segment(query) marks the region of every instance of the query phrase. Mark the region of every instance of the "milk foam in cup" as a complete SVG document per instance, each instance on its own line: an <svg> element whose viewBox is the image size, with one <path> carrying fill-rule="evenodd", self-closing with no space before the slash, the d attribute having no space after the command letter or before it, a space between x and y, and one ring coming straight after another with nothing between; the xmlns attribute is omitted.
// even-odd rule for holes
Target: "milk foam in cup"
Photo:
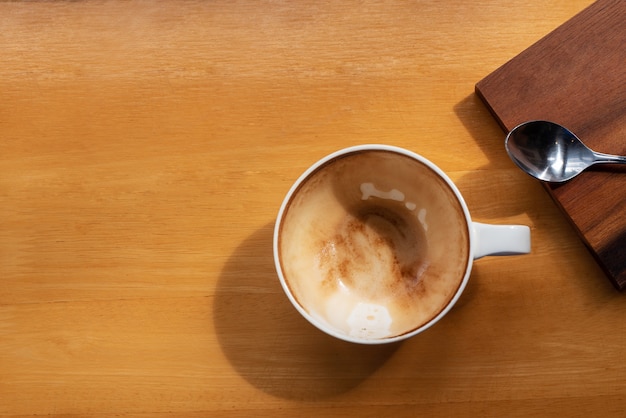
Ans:
<svg viewBox="0 0 626 418"><path fill-rule="evenodd" d="M340 150L320 160L303 173L290 189L280 208L274 231L274 259L280 282L289 300L307 320L324 332L347 341L369 344L386 343L401 340L422 332L440 320L453 306L463 291L469 278L473 260L488 255L510 255L530 253L530 231L526 225L488 225L472 221L466 204L457 188L444 172L426 158L405 149L384 145L361 145Z"/></svg>

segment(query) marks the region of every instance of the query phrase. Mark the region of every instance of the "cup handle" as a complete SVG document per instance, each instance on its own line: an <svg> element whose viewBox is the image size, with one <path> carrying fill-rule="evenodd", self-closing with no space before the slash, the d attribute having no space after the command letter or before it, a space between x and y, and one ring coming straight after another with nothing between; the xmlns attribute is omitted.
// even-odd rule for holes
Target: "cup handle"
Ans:
<svg viewBox="0 0 626 418"><path fill-rule="evenodd" d="M488 255L498 256L526 254L530 252L531 248L530 235L530 227L521 225L495 225L472 222L472 226L475 244L473 257L475 260Z"/></svg>

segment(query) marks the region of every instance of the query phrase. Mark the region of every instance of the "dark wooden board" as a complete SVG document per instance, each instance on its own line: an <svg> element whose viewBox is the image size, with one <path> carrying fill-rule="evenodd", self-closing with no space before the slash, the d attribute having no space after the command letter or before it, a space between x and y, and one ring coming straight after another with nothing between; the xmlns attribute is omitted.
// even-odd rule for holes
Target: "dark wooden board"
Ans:
<svg viewBox="0 0 626 418"><path fill-rule="evenodd" d="M524 121L536 119L550 120L568 127L590 147L599 152L626 155L626 0L599 0L477 83L476 91L506 132ZM572 223L589 249L618 289L626 289L626 167L611 165L591 169L569 182L558 185L544 183L547 190Z"/></svg>

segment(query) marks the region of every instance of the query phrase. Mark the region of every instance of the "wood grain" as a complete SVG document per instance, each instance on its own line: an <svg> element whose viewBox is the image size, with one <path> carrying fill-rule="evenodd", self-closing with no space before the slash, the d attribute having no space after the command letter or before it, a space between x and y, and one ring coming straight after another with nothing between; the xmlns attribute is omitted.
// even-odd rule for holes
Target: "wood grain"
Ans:
<svg viewBox="0 0 626 418"><path fill-rule="evenodd" d="M164 1L153 2L104 0L85 2L0 2L0 416L131 417L366 416L597 416L621 416L626 406L625 363L617 361L626 345L624 295L615 290L543 188L518 170L504 154L501 129L473 92L475 83L588 6L590 0L502 1L493 0L297 2ZM441 166L459 186L476 221L496 223L519 223L531 226L533 250L529 256L477 260L465 294L447 318L417 338L393 346L365 347L338 342L322 334L299 317L282 292L274 270L271 250L272 228L280 203L294 180L313 162L338 148L368 142L381 142L413 149Z"/></svg>
<svg viewBox="0 0 626 418"><path fill-rule="evenodd" d="M601 152L622 155L626 154L626 66L626 3L618 0L600 0L573 18L479 82L475 88L506 131L527 120L540 119L551 120L564 125L577 134L591 148ZM562 185L545 184L548 191L570 220L616 287L623 290L626 285L626 171L619 167L597 167Z"/></svg>

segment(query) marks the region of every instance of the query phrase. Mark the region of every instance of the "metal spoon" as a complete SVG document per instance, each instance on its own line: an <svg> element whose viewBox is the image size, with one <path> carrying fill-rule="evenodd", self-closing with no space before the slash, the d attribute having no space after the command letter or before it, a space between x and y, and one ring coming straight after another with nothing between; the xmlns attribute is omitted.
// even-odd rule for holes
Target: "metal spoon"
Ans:
<svg viewBox="0 0 626 418"><path fill-rule="evenodd" d="M573 178L592 165L600 163L613 163L626 164L626 157L606 154L595 152L583 144L577 136L561 125L552 122L539 120L522 123L509 132L505 141L506 150L513 161L523 170L530 175L541 180L551 182L564 182Z"/></svg>

